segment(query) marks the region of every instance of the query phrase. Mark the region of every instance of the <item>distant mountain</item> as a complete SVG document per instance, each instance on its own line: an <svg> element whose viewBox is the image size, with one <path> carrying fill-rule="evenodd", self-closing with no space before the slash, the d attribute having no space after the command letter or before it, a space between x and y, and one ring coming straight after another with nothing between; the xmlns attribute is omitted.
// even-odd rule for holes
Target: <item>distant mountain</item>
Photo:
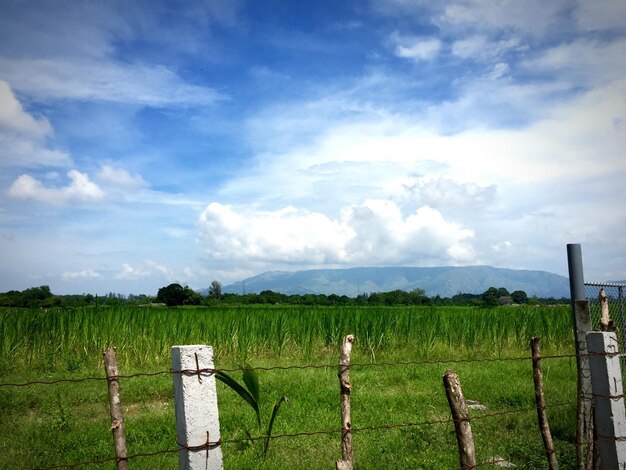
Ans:
<svg viewBox="0 0 626 470"><path fill-rule="evenodd" d="M458 293L480 294L490 287L504 287L510 291L523 290L530 296L545 297L569 297L569 278L543 271L518 270L498 268L487 266L469 266L465 267L364 267L344 269L319 269L290 272L268 272L222 287L223 293L258 293L264 290L270 290L286 294L334 294L354 297L361 293L384 292L398 289L408 291L417 288L423 289L428 296L450 297Z"/></svg>

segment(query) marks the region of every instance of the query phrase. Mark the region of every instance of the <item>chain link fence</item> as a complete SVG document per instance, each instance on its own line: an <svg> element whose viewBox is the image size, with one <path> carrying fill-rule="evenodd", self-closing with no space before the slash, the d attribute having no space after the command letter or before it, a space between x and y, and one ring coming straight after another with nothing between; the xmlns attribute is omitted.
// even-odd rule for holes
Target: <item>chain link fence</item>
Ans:
<svg viewBox="0 0 626 470"><path fill-rule="evenodd" d="M626 358L625 350L626 340L626 332L625 301L624 296L626 289L626 284L599 283L585 282L585 295L589 302L589 306L593 328L594 330L599 329L601 312L600 311L599 291L604 288L608 300L610 316L618 330L617 332L620 343L620 349L623 363Z"/></svg>

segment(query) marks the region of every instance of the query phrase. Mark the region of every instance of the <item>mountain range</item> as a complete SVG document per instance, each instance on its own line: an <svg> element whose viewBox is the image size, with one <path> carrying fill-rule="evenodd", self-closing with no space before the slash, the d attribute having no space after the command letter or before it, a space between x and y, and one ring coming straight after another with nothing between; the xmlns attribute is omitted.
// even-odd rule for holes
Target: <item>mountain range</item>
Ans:
<svg viewBox="0 0 626 470"><path fill-rule="evenodd" d="M223 287L222 293L259 293L265 289L289 295L294 294L334 294L354 297L362 293L385 292L398 289L408 291L418 288L424 290L427 296L451 297L459 293L479 294L491 287L503 287L510 291L523 290L530 296L560 298L569 296L569 282L567 277L544 271L519 270L481 266L469 266L465 267L361 267L342 269L315 269L290 272L280 271L266 272Z"/></svg>

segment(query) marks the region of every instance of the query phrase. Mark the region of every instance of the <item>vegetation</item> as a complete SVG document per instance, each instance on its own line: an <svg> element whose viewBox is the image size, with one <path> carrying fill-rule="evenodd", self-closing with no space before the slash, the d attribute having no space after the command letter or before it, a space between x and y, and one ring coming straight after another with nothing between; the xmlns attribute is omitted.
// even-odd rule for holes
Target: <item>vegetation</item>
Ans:
<svg viewBox="0 0 626 470"><path fill-rule="evenodd" d="M215 300L220 300L222 297L221 284L218 280L213 280L209 289L208 293L208 297Z"/></svg>
<svg viewBox="0 0 626 470"><path fill-rule="evenodd" d="M449 412L440 378L448 367L459 373L466 397L488 406L488 412L530 411L473 422L479 460L500 456L524 468L545 468L545 457L537 428L530 361L506 361L383 366L367 366L384 362L409 362L529 356L528 339L535 335L542 337L543 354L570 354L573 350L569 308L556 306L501 306L492 308L444 306L357 306L229 305L223 301L211 307L189 306L170 308L129 305L36 309L0 308L0 383L102 376L101 348L116 345L121 374L170 370L170 346L177 344L213 344L217 367L230 368L242 363L265 367L307 364L330 365L319 369L258 371L267 400L257 400L259 414L270 418L258 432L264 435L272 423L274 435L337 429L339 425L339 391L336 365L342 336L350 332L357 336L352 361L363 366L351 369L353 427L448 420ZM49 386L37 385L21 388L0 387L0 413L11 426L11 435L0 443L0 468L27 468L111 457L112 451L106 383L90 381ZM222 438L241 441L223 445L225 468L332 468L341 453L338 433L273 440L266 460L259 459L259 449L247 439L249 431L258 428L258 418L226 384L218 382ZM453 426L447 423L354 433L355 458L359 468L458 468ZM129 454L151 452L176 447L171 376L121 379ZM549 417L562 468L572 468L575 457L575 359L554 359L545 361L544 370ZM177 468L176 454L132 460L133 468ZM280 419L271 420L275 397L287 393L291 406L280 407Z"/></svg>
<svg viewBox="0 0 626 470"><path fill-rule="evenodd" d="M159 289L157 294L156 301L164 304L169 307L183 305L200 305L202 299L199 294L187 286L184 287L177 283L174 283Z"/></svg>
<svg viewBox="0 0 626 470"><path fill-rule="evenodd" d="M443 298L439 296L428 297L423 290L418 288L411 291L396 290L388 292L363 293L353 298L346 296L318 294L288 295L268 290L257 293L241 294L223 293L221 283L214 279L204 297L189 287L174 283L159 289L155 298L145 295L124 295L111 292L102 298L91 294L75 295L53 295L48 286L34 287L21 292L15 291L0 293L0 306L11 307L78 307L94 305L117 305L121 304L146 305L156 302L167 306L196 305L212 306L218 304L241 305L268 304L312 305L325 306L362 306L366 305L381 306L411 305L476 306L492 307L500 305L522 304L544 305L569 304L569 299L541 298L529 298L526 292L519 290L509 294L508 289L491 287L481 294L458 293L450 298Z"/></svg>
<svg viewBox="0 0 626 470"><path fill-rule="evenodd" d="M246 402L250 405L255 412L257 419L259 434L261 434L262 430L261 403L261 395L259 382L257 374L255 370L249 366L244 366L242 372L243 386L224 371L218 371L215 375L215 377L234 391ZM283 395L278 400L272 409L267 428L264 434L266 437L264 441L263 452L263 458L266 458L270 443L273 430L274 423L281 405L287 402L288 398ZM250 433L246 431L249 437L253 437Z"/></svg>
<svg viewBox="0 0 626 470"><path fill-rule="evenodd" d="M276 305L237 306L219 305L214 307L188 306L170 309L128 305L124 306L95 306L72 309L62 308L25 310L21 309L0 309L0 361L6 363L17 361L26 365L32 362L74 360L94 358L98 361L102 347L113 345L118 346L118 352L137 366L168 362L172 344L212 344L218 356L245 364L251 357L288 354L305 360L315 357L314 352L333 350L347 332L352 333L358 337L357 347L364 353L374 356L380 352L406 348L416 357L432 357L436 352L448 355L496 353L508 350L526 351L529 337L540 335L546 346L558 351L571 346L569 309L565 307L545 307L525 306L492 308L466 307L409 306L397 307L335 307Z"/></svg>

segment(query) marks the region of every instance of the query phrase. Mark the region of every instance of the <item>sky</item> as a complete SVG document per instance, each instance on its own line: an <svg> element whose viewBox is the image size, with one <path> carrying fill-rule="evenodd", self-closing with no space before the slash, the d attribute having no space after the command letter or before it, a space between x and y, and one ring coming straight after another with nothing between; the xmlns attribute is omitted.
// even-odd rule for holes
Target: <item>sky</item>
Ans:
<svg viewBox="0 0 626 470"><path fill-rule="evenodd" d="M364 266L456 266L479 265L548 271L567 276L566 243L581 243L586 280L626 280L626 3L622 0L449 0L272 1L268 0L146 1L2 0L0 10L0 292L49 284L53 293L152 294L172 281L203 289L214 279L226 284L267 271Z"/></svg>

